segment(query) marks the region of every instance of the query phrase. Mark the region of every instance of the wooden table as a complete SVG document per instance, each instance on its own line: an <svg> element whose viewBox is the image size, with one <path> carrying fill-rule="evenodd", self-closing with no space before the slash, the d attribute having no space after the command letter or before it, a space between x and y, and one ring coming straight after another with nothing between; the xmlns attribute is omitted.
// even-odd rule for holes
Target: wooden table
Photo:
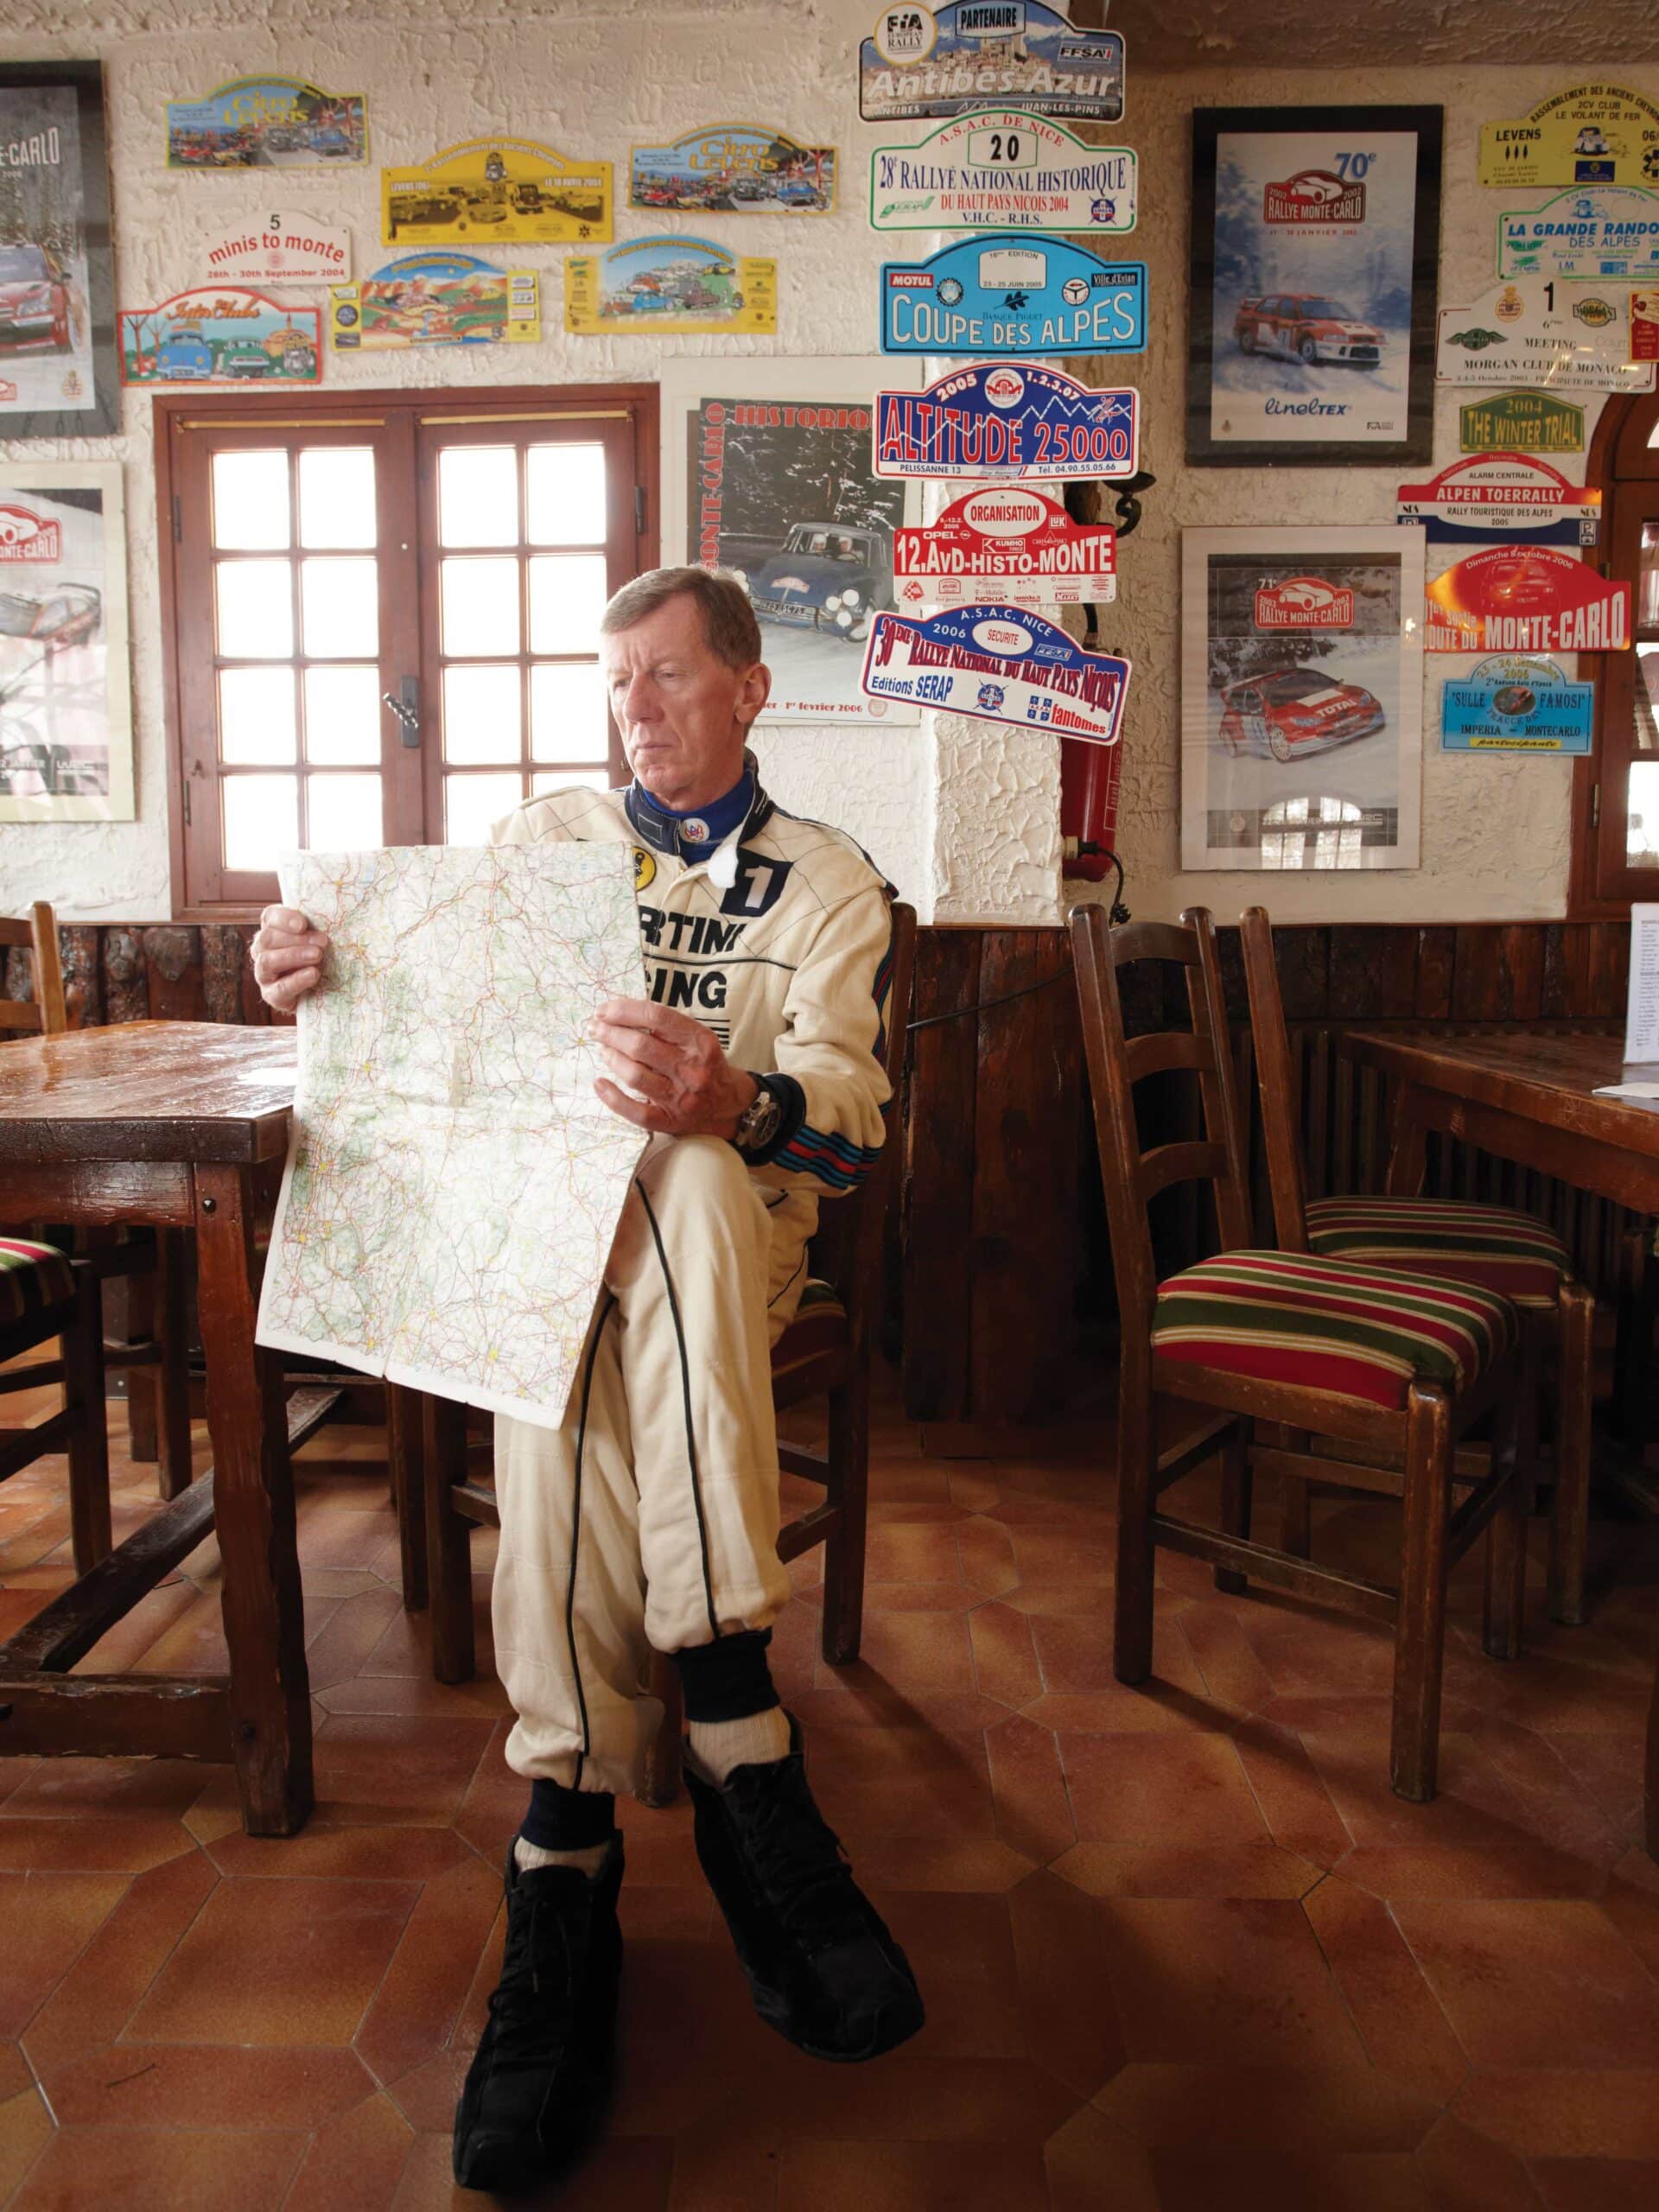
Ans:
<svg viewBox="0 0 1659 2212"><path fill-rule="evenodd" d="M1387 1183L1389 1194L1414 1195L1422 1188L1427 1135L1436 1131L1646 1214L1659 1215L1659 1102L1595 1097L1595 1089L1623 1079L1623 1042L1616 1037L1513 1033L1466 1037L1357 1029L1344 1036L1344 1050L1399 1085ZM1646 1788L1646 1841L1650 1854L1659 1859L1659 1683L1656 1679L1649 1725Z"/></svg>
<svg viewBox="0 0 1659 2212"><path fill-rule="evenodd" d="M285 1421L280 1361L255 1347L254 1216L262 1195L266 1204L286 1151L296 1060L292 1029L141 1021L12 1043L0 1052L0 1224L142 1224L194 1232L213 1468L0 1648L0 1753L158 1755L235 1762L245 1827L252 1834L292 1834L312 1808L311 1722L289 1450L318 1409L296 1400ZM228 1677L72 1675L67 1671L124 1612L216 1526L221 1558Z"/></svg>

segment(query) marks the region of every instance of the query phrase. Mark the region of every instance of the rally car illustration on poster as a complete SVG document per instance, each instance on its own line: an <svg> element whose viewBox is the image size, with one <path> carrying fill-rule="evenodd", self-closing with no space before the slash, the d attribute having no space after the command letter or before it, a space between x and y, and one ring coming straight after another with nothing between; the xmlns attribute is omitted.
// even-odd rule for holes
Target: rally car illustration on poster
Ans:
<svg viewBox="0 0 1659 2212"><path fill-rule="evenodd" d="M50 249L31 243L0 243L0 346L45 346L55 353L67 352L84 333L85 308L61 263Z"/></svg>
<svg viewBox="0 0 1659 2212"><path fill-rule="evenodd" d="M874 611L893 607L893 544L890 532L880 524L848 524L813 521L791 524L782 547L751 571L738 570L759 620L816 629L859 644L867 639Z"/></svg>
<svg viewBox="0 0 1659 2212"><path fill-rule="evenodd" d="M1229 684L1220 690L1223 709L1219 735L1230 755L1268 753L1282 764L1376 734L1386 726L1386 715L1376 695L1358 685L1343 683L1316 669L1291 668Z"/></svg>
<svg viewBox="0 0 1659 2212"><path fill-rule="evenodd" d="M1357 316L1342 302L1324 296L1281 293L1246 297L1239 302L1235 319L1235 334L1241 352L1298 359L1306 364L1339 363L1375 369L1382 359L1382 334L1376 325Z"/></svg>

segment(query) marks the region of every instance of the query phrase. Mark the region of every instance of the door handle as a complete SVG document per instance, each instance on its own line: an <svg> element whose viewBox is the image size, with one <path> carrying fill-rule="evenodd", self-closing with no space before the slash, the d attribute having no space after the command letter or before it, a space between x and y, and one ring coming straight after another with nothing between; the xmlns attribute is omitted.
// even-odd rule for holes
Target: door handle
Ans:
<svg viewBox="0 0 1659 2212"><path fill-rule="evenodd" d="M401 681L401 696L390 691L383 693L383 704L390 710L399 724L402 743L406 747L414 748L419 746L421 728L419 698L419 678L407 675Z"/></svg>

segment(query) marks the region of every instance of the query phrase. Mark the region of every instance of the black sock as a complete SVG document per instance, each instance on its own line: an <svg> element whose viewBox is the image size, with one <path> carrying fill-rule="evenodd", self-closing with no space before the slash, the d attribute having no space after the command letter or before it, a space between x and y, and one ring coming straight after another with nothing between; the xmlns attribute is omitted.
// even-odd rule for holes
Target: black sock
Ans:
<svg viewBox="0 0 1659 2212"><path fill-rule="evenodd" d="M615 1831L615 1802L613 1794L570 1789L551 1780L538 1778L532 1780L530 1802L518 1834L537 1848L556 1852L576 1851L607 1842Z"/></svg>
<svg viewBox="0 0 1659 2212"><path fill-rule="evenodd" d="M684 1649L673 1655L683 1688L685 1714L690 1723L715 1723L745 1719L778 1707L779 1700L771 1678L766 1653L772 1632L769 1629L732 1633L702 1645Z"/></svg>

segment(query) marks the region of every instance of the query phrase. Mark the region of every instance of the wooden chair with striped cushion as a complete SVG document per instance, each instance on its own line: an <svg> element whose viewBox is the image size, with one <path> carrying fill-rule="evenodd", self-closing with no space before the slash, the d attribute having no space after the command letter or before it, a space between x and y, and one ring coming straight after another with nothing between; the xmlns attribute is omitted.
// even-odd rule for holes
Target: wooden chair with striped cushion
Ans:
<svg viewBox="0 0 1659 2212"><path fill-rule="evenodd" d="M1395 1646L1390 1779L1397 1795L1421 1802L1434 1795L1447 1570L1484 1531L1488 1541L1484 1643L1493 1657L1513 1657L1520 1646L1525 1513L1532 1474L1532 1391L1520 1358L1520 1316L1499 1293L1340 1261L1252 1249L1238 1116L1212 923L1205 909L1192 909L1181 924L1110 926L1101 906L1076 910L1071 928L1117 1290L1121 1328L1115 1674L1133 1685L1152 1671L1154 1548L1160 1544L1211 1562L1218 1588L1236 1594L1254 1579L1393 1624ZM1403 1509L1397 1588L1250 1539L1252 1472L1266 1465L1291 1487L1313 1481L1400 1498ZM1211 1190L1221 1248L1216 1256L1157 1281L1147 1207L1162 1192L1194 1182ZM1117 982L1120 968L1141 961L1176 962L1184 972L1191 1027L1128 1037ZM1198 1078L1204 1137L1141 1146L1134 1092L1141 1078L1185 1069ZM1221 1528L1204 1529L1161 1510L1163 1491L1213 1459L1222 1471ZM1398 1466L1357 1465L1305 1451L1255 1449L1257 1422L1398 1455ZM1454 1449L1477 1421L1491 1414L1500 1429L1490 1465L1454 1503ZM1186 1414L1184 1434L1160 1446L1175 1414Z"/></svg>
<svg viewBox="0 0 1659 2212"><path fill-rule="evenodd" d="M1559 1384L1554 1408L1554 1476L1548 1573L1548 1611L1558 1623L1583 1624L1592 1440L1594 1298L1574 1277L1569 1250L1547 1223L1524 1211L1484 1204L1401 1196L1359 1196L1308 1200L1298 1133L1295 1077L1267 911L1258 906L1243 914L1241 933L1276 1240L1283 1252L1312 1254L1465 1283L1499 1292L1519 1308L1529 1333L1541 1340L1554 1336ZM1540 1340L1533 1356L1541 1358L1548 1344Z"/></svg>

